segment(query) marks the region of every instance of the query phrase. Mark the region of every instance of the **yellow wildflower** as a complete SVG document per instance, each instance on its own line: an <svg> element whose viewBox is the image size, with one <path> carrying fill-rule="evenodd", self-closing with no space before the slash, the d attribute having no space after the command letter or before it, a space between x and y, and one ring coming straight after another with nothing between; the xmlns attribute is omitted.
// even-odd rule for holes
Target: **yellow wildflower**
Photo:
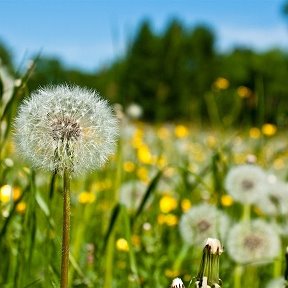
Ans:
<svg viewBox="0 0 288 288"><path fill-rule="evenodd" d="M137 171L137 175L140 180L146 183L149 180L148 171L145 167L140 167Z"/></svg>
<svg viewBox="0 0 288 288"><path fill-rule="evenodd" d="M26 203L22 201L18 203L16 207L16 211L20 214L24 214L26 210L27 205L26 204Z"/></svg>
<svg viewBox="0 0 288 288"><path fill-rule="evenodd" d="M230 84L228 80L226 78L220 77L216 79L214 83L214 87L217 89L222 90L224 90L228 88Z"/></svg>
<svg viewBox="0 0 288 288"><path fill-rule="evenodd" d="M183 125L177 125L175 128L174 132L176 137L179 138L184 138L188 136L189 132L187 127Z"/></svg>
<svg viewBox="0 0 288 288"><path fill-rule="evenodd" d="M178 221L178 217L176 215L172 214L159 214L157 218L158 223L161 225L165 224L169 226L173 226L177 225Z"/></svg>
<svg viewBox="0 0 288 288"><path fill-rule="evenodd" d="M129 246L127 240L123 238L119 238L116 242L116 246L119 251L128 252L129 250Z"/></svg>
<svg viewBox="0 0 288 288"><path fill-rule="evenodd" d="M156 163L159 168L162 168L166 166L167 164L167 158L163 155L162 155L157 159Z"/></svg>
<svg viewBox="0 0 288 288"><path fill-rule="evenodd" d="M262 128L262 133L266 136L273 136L277 131L277 127L275 125L268 123L267 123L263 125Z"/></svg>
<svg viewBox="0 0 288 288"><path fill-rule="evenodd" d="M143 145L143 131L142 129L138 128L134 134L132 140L132 145L134 148L138 148L139 147L142 145Z"/></svg>
<svg viewBox="0 0 288 288"><path fill-rule="evenodd" d="M188 211L191 207L192 205L190 200L188 199L183 199L181 202L181 207L183 212L184 212Z"/></svg>
<svg viewBox="0 0 288 288"><path fill-rule="evenodd" d="M124 161L123 167L125 172L131 173L132 172L135 170L135 165L134 163L130 161L126 161L125 163Z"/></svg>
<svg viewBox="0 0 288 288"><path fill-rule="evenodd" d="M256 127L252 127L249 131L249 136L254 139L258 139L261 135L261 131Z"/></svg>
<svg viewBox="0 0 288 288"><path fill-rule="evenodd" d="M12 186L11 186L7 184L5 185L3 185L0 189L0 202L5 203L9 202L11 200L12 194Z"/></svg>
<svg viewBox="0 0 288 288"><path fill-rule="evenodd" d="M165 214L166 221L165 221L168 226L173 226L177 225L178 221L178 217L176 215L172 214L167 214L166 216Z"/></svg>
<svg viewBox="0 0 288 288"><path fill-rule="evenodd" d="M177 207L177 200L173 197L169 195L164 195L160 200L160 204L159 202L160 209L162 213L168 213L176 209Z"/></svg>
<svg viewBox="0 0 288 288"><path fill-rule="evenodd" d="M141 162L145 164L150 164L152 163L152 159L153 159L149 149L147 145L141 145L138 149L137 156L140 162Z"/></svg>
<svg viewBox="0 0 288 288"><path fill-rule="evenodd" d="M232 205L234 201L233 202L233 198L229 195L222 195L221 200L222 205L226 207L228 207Z"/></svg>
<svg viewBox="0 0 288 288"><path fill-rule="evenodd" d="M78 197L78 199L79 203L83 204L87 204L92 203L95 201L96 197L93 193L89 192L81 192Z"/></svg>
<svg viewBox="0 0 288 288"><path fill-rule="evenodd" d="M13 190L13 200L15 201L19 199L21 195L21 189L18 187L14 187Z"/></svg>
<svg viewBox="0 0 288 288"><path fill-rule="evenodd" d="M249 88L244 86L241 86L237 88L237 94L238 94L240 98L247 98L251 97L252 93L252 92Z"/></svg>

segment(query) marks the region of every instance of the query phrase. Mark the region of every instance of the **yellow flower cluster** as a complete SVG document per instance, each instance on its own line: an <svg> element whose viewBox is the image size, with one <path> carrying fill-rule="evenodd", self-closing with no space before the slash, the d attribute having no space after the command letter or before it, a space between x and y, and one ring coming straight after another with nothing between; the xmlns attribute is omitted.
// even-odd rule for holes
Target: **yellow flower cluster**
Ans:
<svg viewBox="0 0 288 288"><path fill-rule="evenodd" d="M119 238L118 240L117 238L116 245L117 250L124 252L128 252L129 250L129 246L127 240L123 238Z"/></svg>
<svg viewBox="0 0 288 288"><path fill-rule="evenodd" d="M225 90L229 87L230 83L229 82L226 78L220 77L218 77L215 81L213 85L216 89L221 90Z"/></svg>
<svg viewBox="0 0 288 288"><path fill-rule="evenodd" d="M173 197L169 195L166 195L161 198L159 204L161 213L168 213L176 209L178 204L176 199Z"/></svg>
<svg viewBox="0 0 288 288"><path fill-rule="evenodd" d="M96 198L95 194L94 194L90 192L81 192L78 197L78 202L82 204L88 204L93 203L96 199Z"/></svg>
<svg viewBox="0 0 288 288"><path fill-rule="evenodd" d="M166 224L166 225L170 226L174 226L178 224L178 217L175 215L170 213L168 214L159 214L157 220L160 225Z"/></svg>

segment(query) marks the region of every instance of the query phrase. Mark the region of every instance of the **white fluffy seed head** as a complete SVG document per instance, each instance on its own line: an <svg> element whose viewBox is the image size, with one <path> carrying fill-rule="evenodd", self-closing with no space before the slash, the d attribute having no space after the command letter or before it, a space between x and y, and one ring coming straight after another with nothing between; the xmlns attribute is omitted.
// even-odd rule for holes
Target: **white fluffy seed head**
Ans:
<svg viewBox="0 0 288 288"><path fill-rule="evenodd" d="M258 202L261 198L266 197L267 193L267 177L265 173L259 166L248 164L242 165L234 167L229 171L225 180L225 187L228 193L237 201L244 204L253 204Z"/></svg>
<svg viewBox="0 0 288 288"><path fill-rule="evenodd" d="M262 220L255 220L250 223L243 222L235 225L230 231L228 236L227 245L227 249L230 256L235 262L242 264L260 264L270 262L279 254L280 248L280 239L278 235L273 226L267 223Z"/></svg>
<svg viewBox="0 0 288 288"><path fill-rule="evenodd" d="M211 205L204 203L193 207L181 216L179 226L180 234L185 242L189 245L197 244L204 244L206 239L210 237L221 237L219 238L224 239L230 224L228 219L226 215L222 213L215 207Z"/></svg>
<svg viewBox="0 0 288 288"><path fill-rule="evenodd" d="M79 175L98 168L103 165L109 156L113 153L118 132L118 122L107 102L99 97L97 92L76 86L62 85L57 86L49 86L32 93L31 97L22 104L15 122L16 138L16 146L25 159L30 161L35 168L42 168L49 171L56 171L61 173L65 169L69 169L74 175Z"/></svg>

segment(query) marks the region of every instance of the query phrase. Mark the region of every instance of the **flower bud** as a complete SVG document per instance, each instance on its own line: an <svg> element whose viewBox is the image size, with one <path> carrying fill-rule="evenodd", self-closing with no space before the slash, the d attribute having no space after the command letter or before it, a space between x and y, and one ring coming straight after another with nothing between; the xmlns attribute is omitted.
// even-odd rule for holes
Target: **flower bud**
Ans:
<svg viewBox="0 0 288 288"><path fill-rule="evenodd" d="M223 251L220 241L218 239L208 238L205 245L199 270L196 280L195 286L198 288L221 287L221 281L219 278L219 260L220 256Z"/></svg>
<svg viewBox="0 0 288 288"><path fill-rule="evenodd" d="M180 278L176 278L172 281L171 288L185 288L185 287L181 279Z"/></svg>

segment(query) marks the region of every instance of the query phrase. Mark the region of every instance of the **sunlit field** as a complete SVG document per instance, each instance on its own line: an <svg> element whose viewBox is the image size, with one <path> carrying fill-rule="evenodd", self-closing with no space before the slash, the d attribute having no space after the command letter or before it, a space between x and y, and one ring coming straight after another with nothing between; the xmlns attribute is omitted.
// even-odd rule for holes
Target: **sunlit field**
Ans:
<svg viewBox="0 0 288 288"><path fill-rule="evenodd" d="M186 287L195 280L199 271L205 240L210 237L220 239L225 251L221 254L219 273L223 287L284 287L285 256L288 231L288 185L287 181L288 147L287 131L269 123L264 123L256 127L248 126L232 128L228 125L204 125L186 122L166 122L159 124L148 124L137 119L140 107L135 107L126 113L121 110L121 106L115 105L114 110L119 122L119 136L115 153L104 166L97 171L81 177L73 177L71 184L71 226L69 287L169 287L175 277L181 277ZM25 75L12 83L9 90L2 90L1 123L0 244L0 287L6 288L41 287L59 287L61 252L63 184L61 176L38 169L33 169L29 162L25 162L16 150L13 124L19 105L30 96L26 82L33 67ZM222 77L218 82L224 91L228 80ZM242 87L242 95L249 91ZM243 98L238 90L239 99Z"/></svg>

